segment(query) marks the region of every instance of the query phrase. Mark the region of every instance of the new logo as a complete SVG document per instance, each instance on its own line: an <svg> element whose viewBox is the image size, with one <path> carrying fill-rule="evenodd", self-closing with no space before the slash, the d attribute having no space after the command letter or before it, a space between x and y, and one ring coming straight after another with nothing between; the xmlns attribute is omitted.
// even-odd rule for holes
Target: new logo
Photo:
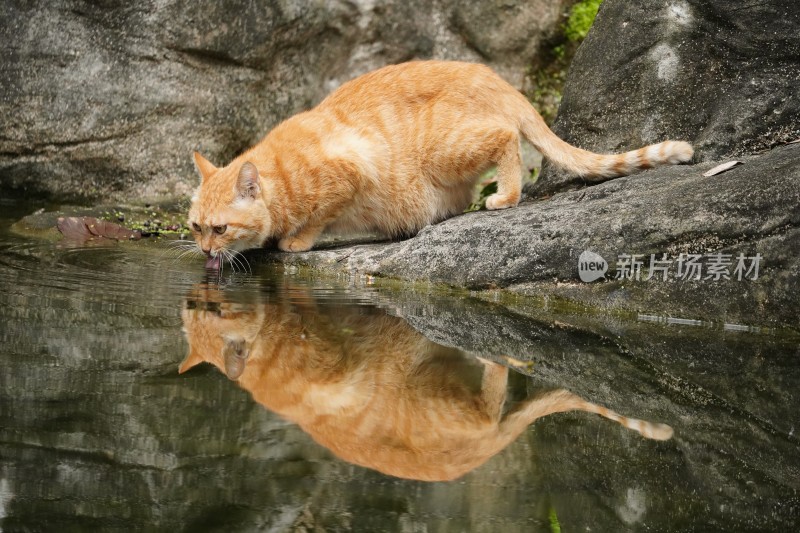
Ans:
<svg viewBox="0 0 800 533"><path fill-rule="evenodd" d="M591 282L604 277L604 276L608 269L608 264L603 257L596 253L587 250L582 252L578 260L578 271L580 279L584 282Z"/></svg>

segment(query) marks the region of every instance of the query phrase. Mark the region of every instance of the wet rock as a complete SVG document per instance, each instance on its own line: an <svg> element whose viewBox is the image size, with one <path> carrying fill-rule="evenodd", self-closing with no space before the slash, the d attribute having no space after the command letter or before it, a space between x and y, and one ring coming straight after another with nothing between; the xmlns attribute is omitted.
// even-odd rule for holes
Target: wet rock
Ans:
<svg viewBox="0 0 800 533"><path fill-rule="evenodd" d="M108 239L115 240L137 240L142 237L142 233L138 231L128 229L112 222L91 217L60 217L57 221L57 228L64 236L67 241L78 244L84 244L90 241L104 240Z"/></svg>
<svg viewBox="0 0 800 533"><path fill-rule="evenodd" d="M43 208L25 216L11 226L12 232L21 236L44 238L60 238L61 232L57 230L60 219L84 218L91 219L99 219L101 224L109 223L123 230L122 226L128 230L137 233L142 237L156 236L164 232L177 232L185 227L185 212L183 208L172 203L168 202L157 206L149 205L146 209L139 205L126 204L100 205L89 207L62 205L56 210L49 211ZM154 224L151 217L156 214L167 219L159 220L160 225ZM105 236L112 238L117 238L110 234ZM118 226L115 221L123 222Z"/></svg>
<svg viewBox="0 0 800 533"><path fill-rule="evenodd" d="M776 0L732 6L727 0L648 0L644 1L606 0L601 6L596 21L570 67L554 131L570 143L597 152L620 152L668 139L690 140L696 149L695 160L706 162L761 151L800 137L800 101L796 97L800 68L800 4L793 0ZM581 181L546 165L534 194L541 195L582 185Z"/></svg>
<svg viewBox="0 0 800 533"><path fill-rule="evenodd" d="M424 229L415 237L401 242L359 245L297 254L269 253L269 259L331 270L362 273L481 289L501 288L524 294L555 296L607 309L622 309L697 319L796 324L796 295L800 286L800 259L796 252L800 244L800 145L795 144L775 149L763 155L740 158L746 163L714 177L702 176L714 163L655 169L578 191L557 194L549 200L525 202L510 210L466 214ZM603 279L588 284L579 280L579 257L588 250L608 261L608 271ZM701 255L700 280L678 276L680 254ZM759 253L759 275L735 270L741 253L748 271ZM637 255L642 264L639 275L625 265L625 255ZM715 256L729 263L719 277L715 273ZM667 280L657 267L666 254Z"/></svg>
<svg viewBox="0 0 800 533"><path fill-rule="evenodd" d="M270 0L233 6L227 3L168 1L153 5L123 2L79 3L62 0L45 4L10 3L0 13L0 30L5 52L0 71L0 121L5 125L0 143L0 189L52 196L60 199L110 198L127 200L186 196L198 182L190 158L192 150L200 150L214 162L223 163L260 139L277 122L316 103L346 80L378 67L415 58L457 59L488 62L518 86L543 37L556 30L566 0L551 3L543 0L497 4L443 0L324 2Z"/></svg>

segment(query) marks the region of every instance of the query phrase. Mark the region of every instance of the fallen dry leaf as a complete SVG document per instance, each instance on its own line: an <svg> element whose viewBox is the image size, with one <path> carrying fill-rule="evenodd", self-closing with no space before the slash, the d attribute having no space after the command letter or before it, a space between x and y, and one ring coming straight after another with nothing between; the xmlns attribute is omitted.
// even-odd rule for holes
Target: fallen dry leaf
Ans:
<svg viewBox="0 0 800 533"><path fill-rule="evenodd" d="M741 161L730 161L725 163L718 165L707 171L703 175L704 177L708 177L716 175L726 171L733 167L744 163Z"/></svg>
<svg viewBox="0 0 800 533"><path fill-rule="evenodd" d="M105 238L117 240L137 240L141 238L141 232L125 228L115 223L90 217L60 217L57 221L57 228L63 234L65 238L76 242L83 243L96 238Z"/></svg>
<svg viewBox="0 0 800 533"><path fill-rule="evenodd" d="M534 361L527 361L521 360L508 356L503 355L502 358L510 365L517 368L524 368L531 369L534 365Z"/></svg>

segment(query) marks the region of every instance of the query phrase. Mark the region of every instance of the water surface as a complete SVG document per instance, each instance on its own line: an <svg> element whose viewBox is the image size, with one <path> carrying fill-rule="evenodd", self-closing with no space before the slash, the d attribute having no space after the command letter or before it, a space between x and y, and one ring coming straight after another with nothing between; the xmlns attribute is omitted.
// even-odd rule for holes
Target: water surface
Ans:
<svg viewBox="0 0 800 533"><path fill-rule="evenodd" d="M357 275L332 279L270 264L262 255L249 258L253 271L210 276L200 260L177 260L166 244L151 241L83 247L12 233L10 224L38 207L5 200L0 205L0 523L1 531L254 531L258 530L475 531L771 530L797 527L800 478L798 337L791 331L725 329L724 323L690 325L651 319L658 309L636 316L604 316L549 303L501 298L501 302L451 291L377 283ZM437 460L392 471L381 454L392 441L354 441L349 435L367 423L339 422L355 403L386 411L386 417L364 417L374 427L399 423L421 443L436 438L474 438L482 378L498 364L510 367L503 405L507 415L534 398L562 388L628 416L671 425L676 433L669 441L650 440L603 417L578 411L542 417L484 461L447 481L420 481L454 454L431 448L420 456ZM314 406L330 406L327 431L321 414L297 409L296 376L316 382ZM459 449L477 453L481 439Z"/></svg>

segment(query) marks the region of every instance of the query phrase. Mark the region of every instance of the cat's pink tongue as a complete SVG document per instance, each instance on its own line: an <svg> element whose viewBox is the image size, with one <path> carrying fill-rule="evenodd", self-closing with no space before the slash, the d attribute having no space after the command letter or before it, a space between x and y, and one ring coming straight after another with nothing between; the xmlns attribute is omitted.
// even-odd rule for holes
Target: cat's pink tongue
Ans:
<svg viewBox="0 0 800 533"><path fill-rule="evenodd" d="M205 268L208 269L219 270L221 265L221 255L212 256L214 257L209 256L205 264Z"/></svg>

